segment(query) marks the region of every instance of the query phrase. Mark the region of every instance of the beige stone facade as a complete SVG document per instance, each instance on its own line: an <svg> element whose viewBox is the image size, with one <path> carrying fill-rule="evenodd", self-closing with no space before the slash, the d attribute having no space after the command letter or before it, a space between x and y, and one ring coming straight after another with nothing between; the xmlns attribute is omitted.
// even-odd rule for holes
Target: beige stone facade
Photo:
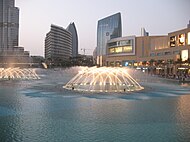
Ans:
<svg viewBox="0 0 190 142"><path fill-rule="evenodd" d="M134 45L131 47L134 48L135 54L131 55L126 52L122 52L124 48L120 50L121 52L115 52L117 51L118 43L125 40L125 41L129 38L130 40L130 37L124 37L109 41L108 42L107 49L108 53L106 57L105 64L108 66L123 66L127 65L132 66L139 66L147 64L148 63L149 65L151 61L158 62L156 61L167 63L167 62L174 63L174 62L182 60L183 61L188 60L189 57L190 59L190 28L186 28L178 31L172 32L167 35L161 36L147 36L135 37L134 41ZM112 44L112 43L117 41L117 44ZM109 49L112 53L113 54L109 54ZM113 48L114 50L111 49Z"/></svg>

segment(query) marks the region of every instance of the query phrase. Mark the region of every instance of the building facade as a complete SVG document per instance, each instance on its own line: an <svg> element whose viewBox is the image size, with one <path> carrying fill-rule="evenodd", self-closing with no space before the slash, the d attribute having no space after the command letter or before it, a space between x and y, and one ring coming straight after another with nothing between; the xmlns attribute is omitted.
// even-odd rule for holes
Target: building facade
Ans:
<svg viewBox="0 0 190 142"><path fill-rule="evenodd" d="M11 66L28 66L30 62L29 53L28 51L24 51L24 47L17 46L19 45L19 8L15 7L15 0L0 0L0 66L10 66L11 63Z"/></svg>
<svg viewBox="0 0 190 142"><path fill-rule="evenodd" d="M121 14L119 13L117 13L115 14L105 18L98 21L97 32L97 60L97 65L101 66L105 65L106 61L105 62L107 51L106 47L107 45L107 41L111 39L121 37L122 35L122 29L121 18Z"/></svg>
<svg viewBox="0 0 190 142"><path fill-rule="evenodd" d="M135 40L135 36L129 36L125 37L122 37L109 40L107 44L107 53L106 64L109 66L128 66L130 63L135 61L136 59L136 53Z"/></svg>
<svg viewBox="0 0 190 142"><path fill-rule="evenodd" d="M106 65L109 66L127 66L151 68L151 70L154 70L154 73L165 74L165 75L172 74L179 74L179 72L185 72L189 71L189 75L190 73L190 28L187 27L187 28L173 32L167 34L169 35L159 36L143 36L137 37L133 36L127 37L123 37L110 40L107 43L107 50Z"/></svg>
<svg viewBox="0 0 190 142"><path fill-rule="evenodd" d="M0 0L0 49L3 50L9 49L13 49L14 46L18 46L19 28L19 10L16 6L15 8L15 0Z"/></svg>
<svg viewBox="0 0 190 142"><path fill-rule="evenodd" d="M74 21L72 24L71 22L67 28L68 31L71 32L72 36L72 57L77 57L78 53L78 36L75 24L74 25Z"/></svg>
<svg viewBox="0 0 190 142"><path fill-rule="evenodd" d="M70 32L63 28L55 25L51 25L50 33L49 31L46 35L45 42L45 59L48 60L52 61L53 63L58 64L65 61L69 61L69 58L72 57L72 36L71 32Z"/></svg>

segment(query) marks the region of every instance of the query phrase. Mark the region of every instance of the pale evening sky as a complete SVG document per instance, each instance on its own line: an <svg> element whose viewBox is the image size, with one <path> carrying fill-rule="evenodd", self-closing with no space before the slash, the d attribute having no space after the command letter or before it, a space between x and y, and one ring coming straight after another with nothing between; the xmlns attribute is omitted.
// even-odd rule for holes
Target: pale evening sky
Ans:
<svg viewBox="0 0 190 142"><path fill-rule="evenodd" d="M122 20L122 24L123 36L127 36L134 35L139 36L141 27L145 27L146 30L152 35L167 35L167 33L182 29L186 27L190 19L190 0L16 0L16 6L20 8L20 46L25 47L25 50L30 51L30 55L39 55L44 56L44 42L46 34L50 29L50 25L53 24L66 28L70 22L75 22L78 34L79 42L79 53L83 54L81 48L88 49L85 54L91 54L96 46L96 40L97 22L98 20L116 13L121 11Z"/></svg>

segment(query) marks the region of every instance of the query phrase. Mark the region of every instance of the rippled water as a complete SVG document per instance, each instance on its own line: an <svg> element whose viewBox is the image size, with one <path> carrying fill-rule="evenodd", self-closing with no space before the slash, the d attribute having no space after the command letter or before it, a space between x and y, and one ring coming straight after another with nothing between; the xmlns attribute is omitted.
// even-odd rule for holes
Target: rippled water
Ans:
<svg viewBox="0 0 190 142"><path fill-rule="evenodd" d="M61 141L70 142L124 142L128 141L133 142L189 142L190 140L190 88L188 84L178 84L178 82L152 77L133 72L133 74L146 89L140 92L124 93L110 93L106 94L102 93L82 93L65 90L61 87L75 75L78 69L57 70L37 70L42 80L22 81L0 81L0 141L5 142L13 141L36 142L63 142Z"/></svg>

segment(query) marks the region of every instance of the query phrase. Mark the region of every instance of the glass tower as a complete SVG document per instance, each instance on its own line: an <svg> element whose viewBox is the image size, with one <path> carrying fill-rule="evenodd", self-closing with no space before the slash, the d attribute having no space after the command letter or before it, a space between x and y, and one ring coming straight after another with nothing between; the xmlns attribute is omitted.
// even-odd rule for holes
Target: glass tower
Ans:
<svg viewBox="0 0 190 142"><path fill-rule="evenodd" d="M105 18L98 21L97 32L97 64L101 66L103 65L103 55L104 57L107 53L106 49L107 41L114 38L120 37L122 36L122 32L121 17L121 13L117 13L115 14Z"/></svg>
<svg viewBox="0 0 190 142"><path fill-rule="evenodd" d="M72 57L77 57L78 53L78 37L76 27L74 23L70 23L68 27L67 28L68 31L72 33Z"/></svg>
<svg viewBox="0 0 190 142"><path fill-rule="evenodd" d="M16 6L15 8L15 0L0 0L0 50L13 49L14 46L18 46L19 26L19 10Z"/></svg>

